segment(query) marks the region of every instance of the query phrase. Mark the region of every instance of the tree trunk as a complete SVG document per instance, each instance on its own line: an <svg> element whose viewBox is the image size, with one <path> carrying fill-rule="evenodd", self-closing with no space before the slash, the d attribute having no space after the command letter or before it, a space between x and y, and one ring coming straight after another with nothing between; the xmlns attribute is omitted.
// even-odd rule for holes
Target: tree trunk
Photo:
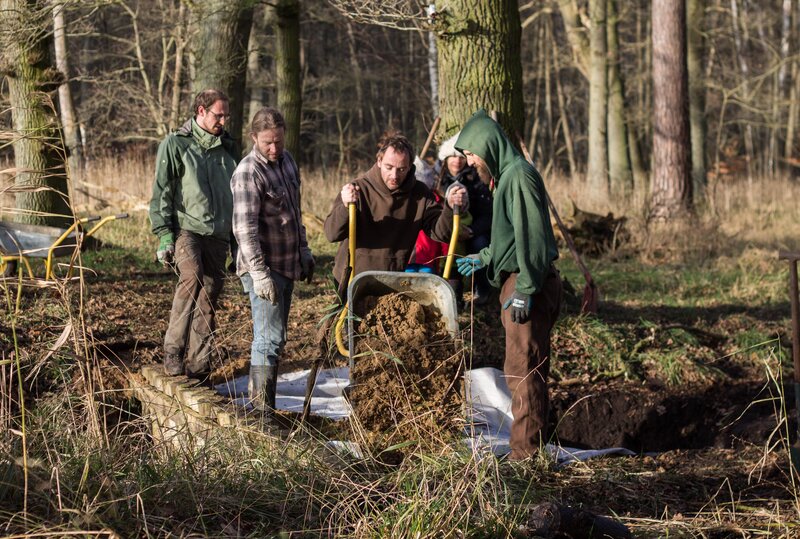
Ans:
<svg viewBox="0 0 800 539"><path fill-rule="evenodd" d="M688 78L686 64L686 21L685 0L660 0L652 3L652 20L659 23L652 25L653 63L653 177L650 220L655 221L666 221L686 215L692 209L692 186L689 167L690 153L688 106Z"/></svg>
<svg viewBox="0 0 800 539"><path fill-rule="evenodd" d="M300 43L300 25L299 21L300 9L299 0L278 0L274 5L275 15L274 19L276 40L275 55L275 70L278 108L282 113L286 122L285 147L295 156L299 156L302 99L301 78Z"/></svg>
<svg viewBox="0 0 800 539"><path fill-rule="evenodd" d="M50 23L51 12L46 1L30 2L23 0L0 0L0 12L2 16L2 59L8 85L14 134L13 144L16 171L15 186L19 191L16 197L17 221L38 224L62 226L71 221L63 141L55 109L48 93L58 86L57 73L50 63L49 44L45 37L44 26Z"/></svg>
<svg viewBox="0 0 800 539"><path fill-rule="evenodd" d="M441 123L440 136L446 138L455 133L465 122L473 112L482 107L499 112L499 120L509 137L514 140L524 127L524 111L522 89L522 72L520 56L521 38L521 25L517 0L487 0L480 2L469 0L444 0L436 4L439 14L435 28L438 38L439 82Z"/></svg>
<svg viewBox="0 0 800 539"><path fill-rule="evenodd" d="M629 152L624 99L624 85L619 67L619 40L617 30L617 19L616 0L608 0L607 7L608 77L608 111L607 115L608 131L608 163L611 192L614 197L619 197L625 200L629 200L633 191L633 177Z"/></svg>
<svg viewBox="0 0 800 539"><path fill-rule="evenodd" d="M739 10L738 0L731 0L731 14L735 48L742 76L742 81L740 85L742 95L740 98L743 103L749 102L750 98L750 74L748 61L744 51L744 40L741 34ZM744 129L744 138L746 153L748 188L747 192L749 197L752 193L753 177L753 167L754 145L753 140L752 127L750 122L745 122ZM743 22L742 27L746 28Z"/></svg>
<svg viewBox="0 0 800 539"><path fill-rule="evenodd" d="M192 82L192 88L194 95L207 88L216 88L225 92L230 98L230 109L231 119L226 125L226 129L237 142L237 147L241 149L243 128L245 124L243 116L246 69L247 63L247 45L253 17L253 3L248 0L208 0L195 4L193 28L197 29L193 40L192 54L194 61L194 76Z"/></svg>
<svg viewBox="0 0 800 539"><path fill-rule="evenodd" d="M577 167L574 152L574 147L570 124L565 101L564 92L561 83L559 52L557 47L552 47L554 75L561 127L562 127L565 146L567 152L569 168L569 174L571 178L575 178L577 171ZM549 19L547 25L548 32L547 37L553 42L552 20Z"/></svg>
<svg viewBox="0 0 800 539"><path fill-rule="evenodd" d="M64 141L68 154L68 170L74 189L82 189L84 166L84 153L79 131L79 126L70 88L70 74L66 38L65 3L61 0L53 0L53 21L54 51L56 68L64 79L58 89L59 105Z"/></svg>
<svg viewBox="0 0 800 539"><path fill-rule="evenodd" d="M608 193L607 124L607 63L606 16L606 0L590 0L589 5L591 23L590 36L590 86L589 99L588 158L587 179L589 188L594 195L606 197Z"/></svg>
<svg viewBox="0 0 800 539"><path fill-rule="evenodd" d="M576 0L558 0L558 6L566 31L568 40L572 49L575 66L588 81L589 77L590 51L590 44L585 31L581 24L580 19L579 11Z"/></svg>
<svg viewBox="0 0 800 539"><path fill-rule="evenodd" d="M698 201L704 197L706 182L706 170L705 145L706 133L705 110L705 92L703 62L703 28L705 5L704 0L686 0L687 30L687 62L689 90L689 106L691 137L691 153L693 192Z"/></svg>

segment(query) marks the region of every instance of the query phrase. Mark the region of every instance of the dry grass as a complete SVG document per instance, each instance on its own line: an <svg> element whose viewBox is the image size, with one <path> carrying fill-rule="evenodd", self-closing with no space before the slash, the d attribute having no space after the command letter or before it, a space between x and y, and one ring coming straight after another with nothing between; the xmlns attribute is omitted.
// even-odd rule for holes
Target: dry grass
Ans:
<svg viewBox="0 0 800 539"><path fill-rule="evenodd" d="M646 207L644 194L638 192L632 201L612 200L592 195L586 188L584 178L570 178L562 176L551 176L546 179L549 191L562 217L567 218L572 214L572 201L582 210L604 215L609 212L627 217L633 244L644 257L656 260L682 253L698 258L739 254L746 247L766 249L800 249L800 191L800 183L789 177L762 178L750 184L744 179L728 179L710 184L706 201L698 208L697 218L690 223L677 225L658 231L648 230L645 224ZM149 201L154 173L154 157L141 154L122 156L108 156L94 160L88 167L85 183L75 189L74 201L78 210L89 213L106 209L110 211L124 211L147 208ZM344 183L352 179L352 175L328 175L312 170L303 170L303 210L312 227L321 223L329 212L332 201Z"/></svg>
<svg viewBox="0 0 800 539"><path fill-rule="evenodd" d="M319 458L324 441L313 436L286 439L236 428L195 452L177 453L157 445L147 435L146 419L131 415L124 433L110 431L104 423L102 395L92 383L97 366L81 346L76 354L65 354L52 369L64 378L47 382L30 416L24 441L17 433L0 439L0 501L9 502L0 509L0 533L18 533L20 537L43 535L118 536L164 537L191 536L261 537L278 533L311 536L396 537L510 536L525 519L528 506L544 498L599 506L613 499L631 512L621 519L639 534L646 537L681 536L700 537L767 534L790 536L799 518L794 483L783 476L769 480L785 481L788 493L779 500L738 499L750 486L733 488L728 479L698 464L690 479L683 479L685 460L665 458L603 459L557 471L548 463L516 467L442 444L441 452L412 454L398 469L387 469L365 460ZM672 229L657 237L646 232L641 205L620 206L587 198L581 182L550 179L550 190L559 208L565 212L572 198L581 208L603 214L610 210L630 217L637 251L647 262L686 256L715 258L719 264L740 266L736 298L754 298L765 289L760 275L774 268L765 261L777 248L798 248L798 187L789 179L760 181L755 187L736 182L718 185L695 225ZM113 212L146 207L152 180L152 157L135 157L123 161L110 156L90 166L84 196L84 212ZM304 172L303 197L307 223L322 221L342 184L351 179ZM19 426L16 379L6 357L0 357L0 426ZM49 325L91 317L82 304L76 310L63 290L45 305L44 299L34 307L61 311L46 318ZM142 212L133 227L109 228L105 240L137 249L151 241ZM696 484L721 479L707 495L705 507L683 515L672 507L687 498L679 489L693 489ZM786 468L775 451L767 461L751 450L730 457L742 460L744 475ZM29 485L21 491L20 444L27 445L32 455ZM22 495L28 497L29 514L20 511ZM3 313L4 320L17 316L9 310Z"/></svg>

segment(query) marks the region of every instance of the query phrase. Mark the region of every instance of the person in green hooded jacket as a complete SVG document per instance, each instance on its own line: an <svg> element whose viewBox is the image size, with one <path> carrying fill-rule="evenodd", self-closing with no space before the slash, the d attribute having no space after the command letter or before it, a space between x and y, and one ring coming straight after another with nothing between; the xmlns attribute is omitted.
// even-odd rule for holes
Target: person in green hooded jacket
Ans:
<svg viewBox="0 0 800 539"><path fill-rule="evenodd" d="M230 180L237 163L234 140L223 130L229 115L229 99L222 91L208 88L197 95L194 104L194 117L162 141L157 154L155 179L149 212L152 231L160 239L156 255L159 262L166 266L175 267L179 276L164 342L164 368L168 375L186 374L200 377L209 369L215 328L215 307L224 283L226 258L230 249L233 203Z"/></svg>
<svg viewBox="0 0 800 539"><path fill-rule="evenodd" d="M520 460L530 457L547 441L549 402L547 385L550 363L550 333L560 311L562 296L562 282L553 263L559 256L551 224L544 183L537 169L524 159L499 126L482 108L472 116L461 131L454 147L466 155L468 164L476 169L482 181L493 190L493 217L489 246L476 253L456 260L459 272L468 276L485 267L491 284L500 289L501 319L506 336L504 371L512 396L511 459Z"/></svg>

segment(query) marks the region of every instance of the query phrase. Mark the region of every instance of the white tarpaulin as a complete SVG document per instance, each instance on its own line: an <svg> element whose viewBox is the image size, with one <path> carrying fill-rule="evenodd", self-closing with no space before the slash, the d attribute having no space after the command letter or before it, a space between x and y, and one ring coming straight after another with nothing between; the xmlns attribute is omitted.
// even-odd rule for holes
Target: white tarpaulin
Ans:
<svg viewBox="0 0 800 539"><path fill-rule="evenodd" d="M464 376L465 390L467 395L466 418L466 443L475 451L490 451L497 455L509 453L509 440L511 420L511 397L502 372L491 367L467 371ZM342 392L349 382L349 368L341 368L319 370L311 401L311 413L337 420L349 417L351 410ZM276 408L301 414L309 370L305 370L279 375L277 387ZM559 463L582 460L597 456L609 454L633 455L635 453L623 448L614 448L594 450L581 450L548 444L547 449ZM245 405L247 392L247 375L214 387L219 394L231 397L237 404Z"/></svg>

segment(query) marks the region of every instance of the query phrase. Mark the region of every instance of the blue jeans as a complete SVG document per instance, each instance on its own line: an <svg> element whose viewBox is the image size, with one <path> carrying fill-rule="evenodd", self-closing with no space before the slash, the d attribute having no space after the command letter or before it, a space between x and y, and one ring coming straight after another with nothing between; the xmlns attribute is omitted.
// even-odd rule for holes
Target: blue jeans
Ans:
<svg viewBox="0 0 800 539"><path fill-rule="evenodd" d="M288 316L290 308L294 281L276 272L271 272L271 277L275 283L277 295L277 304L273 305L268 300L257 297L253 291L253 281L249 274L245 274L240 277L245 291L249 294L251 306L253 327L253 338L251 348L251 365L264 365L277 367L287 338L287 328Z"/></svg>

